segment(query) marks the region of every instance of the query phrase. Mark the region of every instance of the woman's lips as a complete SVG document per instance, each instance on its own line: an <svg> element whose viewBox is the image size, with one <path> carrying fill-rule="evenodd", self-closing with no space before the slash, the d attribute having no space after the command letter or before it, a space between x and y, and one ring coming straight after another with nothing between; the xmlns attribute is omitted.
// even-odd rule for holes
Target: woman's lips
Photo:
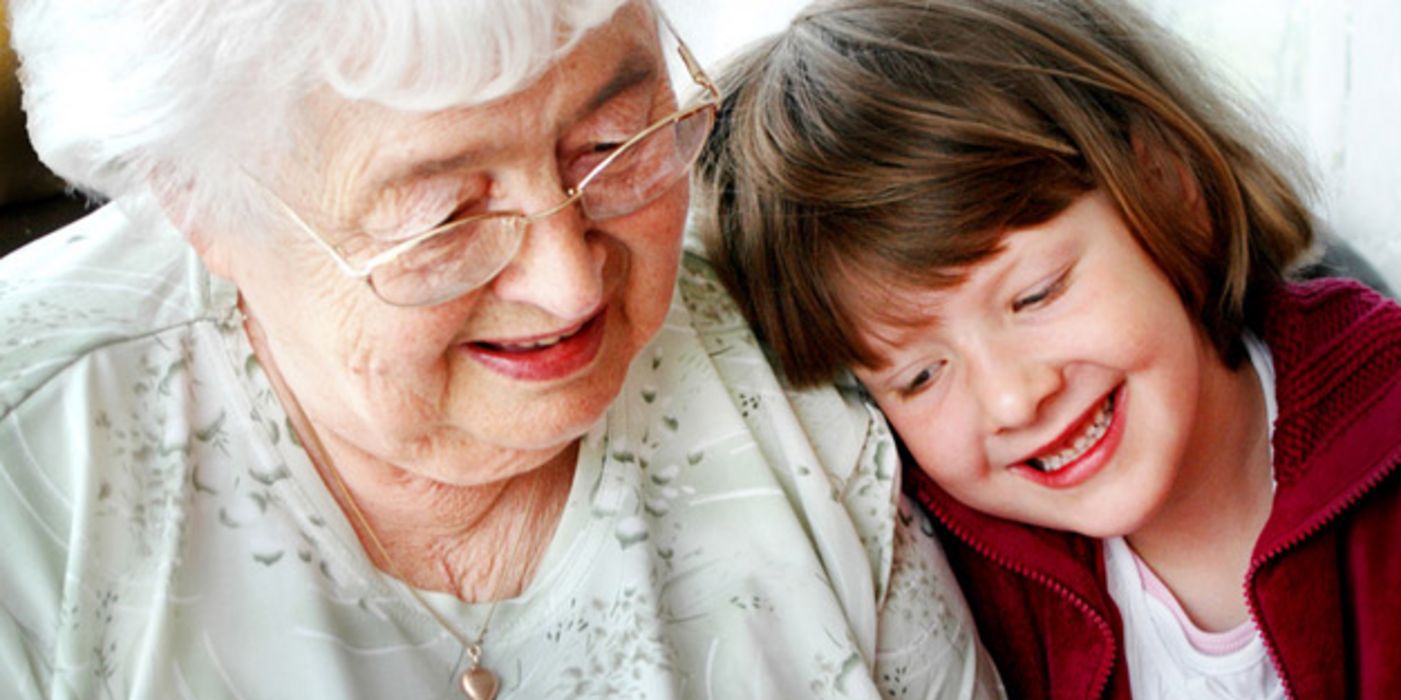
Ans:
<svg viewBox="0 0 1401 700"><path fill-rule="evenodd" d="M606 307L573 331L559 336L496 342L471 342L464 346L468 355L488 369L514 379L529 381L547 381L565 378L590 365L598 355L604 338L607 312Z"/></svg>
<svg viewBox="0 0 1401 700"><path fill-rule="evenodd" d="M1115 454L1123 436L1127 410L1127 393L1125 385L1121 385L1105 398L1112 403L1112 415L1108 427L1097 441L1082 453L1052 471L1046 471L1025 461L1013 464L1010 468L1013 472L1037 483L1052 488L1069 488L1085 482L1103 469ZM1077 424L1080 430L1085 430L1086 420Z"/></svg>

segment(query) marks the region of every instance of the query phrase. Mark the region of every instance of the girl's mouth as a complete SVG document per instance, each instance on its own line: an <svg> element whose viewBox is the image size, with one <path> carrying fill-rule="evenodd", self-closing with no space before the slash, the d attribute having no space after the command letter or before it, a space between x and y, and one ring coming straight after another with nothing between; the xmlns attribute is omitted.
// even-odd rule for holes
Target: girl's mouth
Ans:
<svg viewBox="0 0 1401 700"><path fill-rule="evenodd" d="M1060 443L1058 448L1025 460L1027 465L1046 473L1055 473L1080 458L1103 439L1113 421L1117 394L1117 390L1108 395L1075 432Z"/></svg>

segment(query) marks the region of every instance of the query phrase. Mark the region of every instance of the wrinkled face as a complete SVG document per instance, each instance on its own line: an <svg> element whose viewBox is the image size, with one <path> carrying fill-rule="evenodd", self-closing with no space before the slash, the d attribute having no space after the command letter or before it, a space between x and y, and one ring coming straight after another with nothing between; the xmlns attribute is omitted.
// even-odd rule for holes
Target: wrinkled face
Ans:
<svg viewBox="0 0 1401 700"><path fill-rule="evenodd" d="M688 195L684 179L656 200L631 214L603 221L586 220L577 206L530 225L519 251L508 267L483 287L439 306L398 309L379 300L363 281L343 275L328 256L292 225L267 237L225 232L204 255L214 269L237 282L246 309L265 331L272 360L314 424L331 439L439 481L466 486L529 471L562 451L598 420L618 392L629 364L659 327L670 304ZM490 210L544 211L564 199L565 184L597 161L596 150L622 141L676 108L652 19L642 9L626 7L526 90L488 105L431 113L405 113L322 95L310 101L310 120L318 139L308 163L295 163L269 184L300 215L336 240L363 230L399 237L424 230L453 217Z"/></svg>
<svg viewBox="0 0 1401 700"><path fill-rule="evenodd" d="M923 469L954 497L978 510L1014 520L1099 537L1130 534L1146 524L1174 493L1183 466L1211 447L1203 437L1204 394L1228 372L1200 333L1168 280L1133 239L1113 204L1100 193L1089 193L1045 224L1009 232L1000 253L972 268L964 282L946 291L855 288L870 307L894 310L866 323L861 331L890 365L855 369Z"/></svg>

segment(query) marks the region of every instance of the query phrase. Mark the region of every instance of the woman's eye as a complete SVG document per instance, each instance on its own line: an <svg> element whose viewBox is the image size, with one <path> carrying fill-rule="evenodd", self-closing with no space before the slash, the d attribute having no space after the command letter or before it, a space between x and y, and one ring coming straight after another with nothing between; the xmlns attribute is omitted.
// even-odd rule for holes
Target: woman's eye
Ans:
<svg viewBox="0 0 1401 700"><path fill-rule="evenodd" d="M414 183L385 193L361 225L360 230L381 241L396 242L420 235L471 214L478 213L485 208L491 180L481 175L463 178L454 177Z"/></svg>
<svg viewBox="0 0 1401 700"><path fill-rule="evenodd" d="M561 143L560 153L564 177L576 181L586 176L625 145L630 139L647 125L651 116L654 89L639 85L615 97L588 116L566 135Z"/></svg>
<svg viewBox="0 0 1401 700"><path fill-rule="evenodd" d="M619 148L623 145L624 141L599 141L588 145L576 156L571 160L565 174L567 179L573 184L588 175Z"/></svg>
<svg viewBox="0 0 1401 700"><path fill-rule="evenodd" d="M595 154L608 154L622 146L626 142L620 139L615 141L601 141L592 145L590 151Z"/></svg>
<svg viewBox="0 0 1401 700"><path fill-rule="evenodd" d="M488 207L486 198L474 198L469 200L465 200L461 202L449 213L444 218L440 225L444 225L460 219L484 213Z"/></svg>
<svg viewBox="0 0 1401 700"><path fill-rule="evenodd" d="M1013 301L1012 312L1018 312L1030 307L1041 305L1052 300L1061 294L1065 289L1069 274L1068 270L1055 277L1053 281L1033 292Z"/></svg>
<svg viewBox="0 0 1401 700"><path fill-rule="evenodd" d="M463 219L481 213L485 208L485 201L481 199L473 199L458 203L450 210L432 217L429 221L405 231L405 237L412 237L443 228Z"/></svg>

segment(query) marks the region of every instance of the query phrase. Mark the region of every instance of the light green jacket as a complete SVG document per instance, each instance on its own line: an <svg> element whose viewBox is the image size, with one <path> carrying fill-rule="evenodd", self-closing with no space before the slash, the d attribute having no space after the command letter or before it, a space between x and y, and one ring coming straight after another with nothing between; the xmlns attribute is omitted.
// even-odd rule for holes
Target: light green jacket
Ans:
<svg viewBox="0 0 1401 700"><path fill-rule="evenodd" d="M8 698L455 698L464 649L418 608L400 583L375 569L300 446L243 332L232 284L209 275L181 237L165 224L142 226L110 206L0 262L0 696ZM781 387L747 329L703 262L688 255L664 329L636 360L620 398L583 440L569 503L531 586L495 611L482 660L502 677L502 698L866 698L983 697L997 693L997 678L975 638L968 611L927 524L899 495L897 459L888 431L869 408L832 388L797 394ZM487 610L440 594L424 595L464 630L478 630Z"/></svg>

